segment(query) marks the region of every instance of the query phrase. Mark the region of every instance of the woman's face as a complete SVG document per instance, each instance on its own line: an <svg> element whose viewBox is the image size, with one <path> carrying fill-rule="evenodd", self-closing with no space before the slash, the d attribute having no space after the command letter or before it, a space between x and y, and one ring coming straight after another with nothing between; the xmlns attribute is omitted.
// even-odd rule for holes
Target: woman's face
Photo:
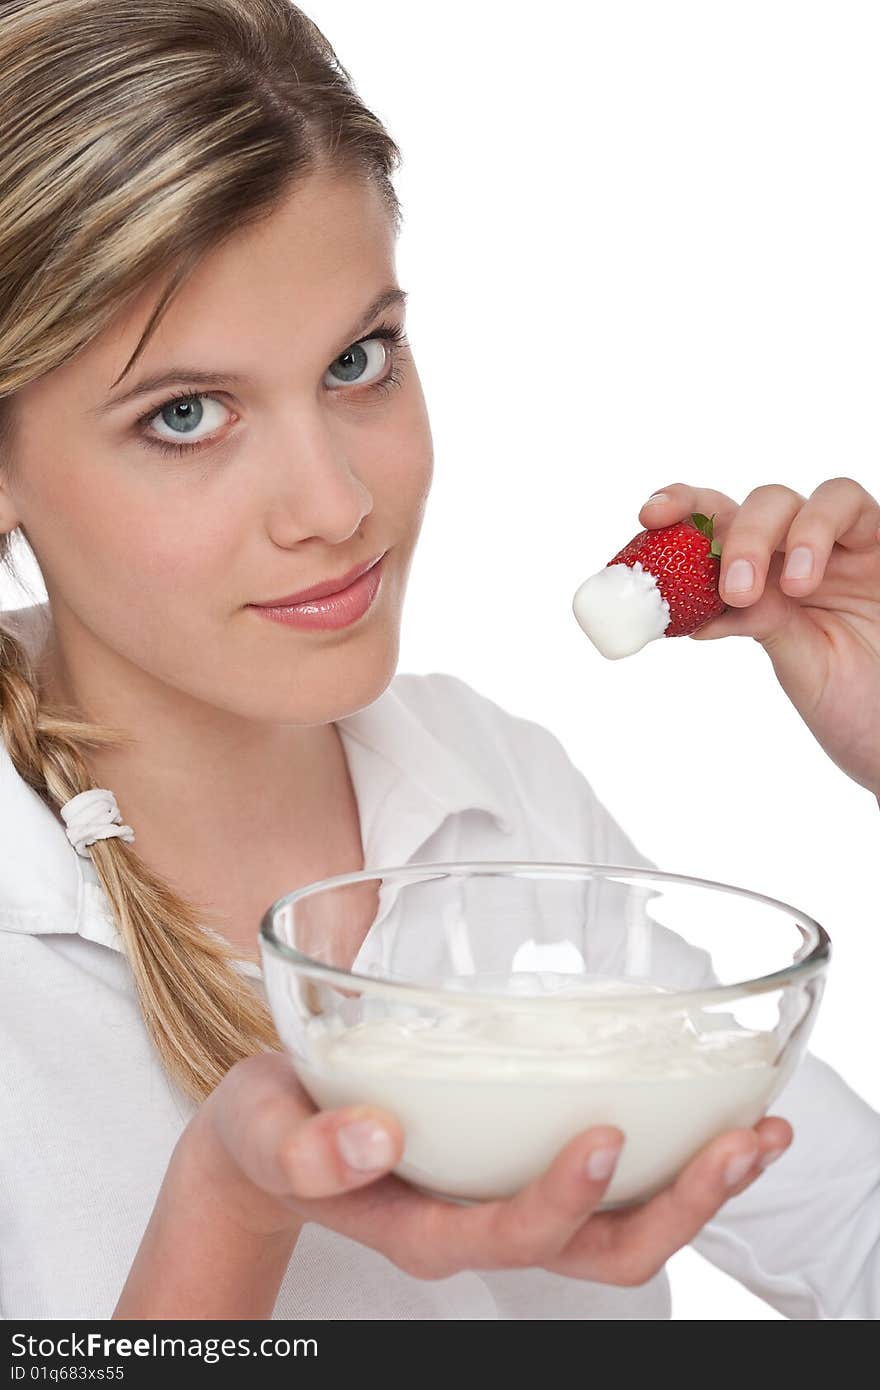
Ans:
<svg viewBox="0 0 880 1390"><path fill-rule="evenodd" d="M157 280L75 359L20 391L15 402L16 440L14 483L0 486L0 523L5 531L20 524L40 564L53 614L57 692L76 699L89 717L108 717L107 700L124 707L126 697L195 702L253 720L298 724L325 723L362 707L382 693L396 669L403 594L432 479L432 442L423 394L412 355L383 339L362 340L382 324L403 327L403 304L394 301L364 324L363 316L382 291L396 288L394 231L379 193L368 182L313 174L263 223L239 231L204 260L172 301L138 361L114 389L162 288ZM380 590L368 613L347 629L304 631L271 622L246 605L287 595L340 575L386 551ZM173 381L121 402L136 385L173 369ZM178 367L216 374L216 385L175 373ZM189 453L163 452L161 444L197 444Z"/></svg>

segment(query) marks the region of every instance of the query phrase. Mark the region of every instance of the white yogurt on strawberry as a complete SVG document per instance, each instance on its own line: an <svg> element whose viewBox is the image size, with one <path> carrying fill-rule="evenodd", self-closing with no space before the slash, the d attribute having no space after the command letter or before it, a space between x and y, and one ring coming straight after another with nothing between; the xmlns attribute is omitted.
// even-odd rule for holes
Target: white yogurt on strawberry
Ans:
<svg viewBox="0 0 880 1390"><path fill-rule="evenodd" d="M663 636L671 620L669 604L661 595L656 578L645 570L637 560L632 566L620 563L607 566L583 582L575 593L572 608L578 623L602 655L610 659L618 659L635 653L651 641Z"/></svg>
<svg viewBox="0 0 880 1390"><path fill-rule="evenodd" d="M682 1008L627 1008L626 994L668 994L660 986L606 978L563 980L560 990L590 1001L540 999L539 1006L515 999L517 977L511 977L503 1007L458 1008L427 1015L415 1009L372 1015L370 1002L363 1005L366 1015L347 1027L338 1015L313 1017L307 1026L309 1062L296 1061L296 1069L314 1101L326 1108L362 1102L388 1109L399 1117L407 1141L396 1173L428 1191L469 1201L509 1196L537 1176L575 1134L594 1125L619 1125L627 1138L602 1205L614 1205L646 1197L671 1181L683 1165L708 1141L729 1128L755 1124L782 1083L776 1036L740 1028L732 1016ZM603 1005L596 996L617 994Z"/></svg>

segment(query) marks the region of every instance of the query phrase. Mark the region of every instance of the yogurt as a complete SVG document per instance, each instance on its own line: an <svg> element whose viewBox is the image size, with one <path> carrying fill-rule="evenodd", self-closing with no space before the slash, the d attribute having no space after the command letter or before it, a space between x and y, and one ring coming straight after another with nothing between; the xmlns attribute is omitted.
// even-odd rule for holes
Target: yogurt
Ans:
<svg viewBox="0 0 880 1390"><path fill-rule="evenodd" d="M643 1199L665 1186L705 1143L727 1129L754 1124L764 1113L781 1078L776 1035L745 1030L732 1019L692 1008L629 1008L619 999L601 1003L602 994L671 993L656 985L568 976L568 984L554 990L559 1002L521 995L522 982L498 1005L442 1008L433 1013L367 1001L364 1008L384 1011L346 1026L339 1015L314 1017L306 1026L308 1060L294 1063L305 1087L321 1108L367 1102L395 1113L407 1140L396 1173L424 1191L472 1202L510 1196L545 1169L565 1143L590 1125L613 1124L625 1133L624 1145L602 1206L613 1206ZM472 989L486 988L485 977L472 977ZM462 987L459 977L447 987Z"/></svg>
<svg viewBox="0 0 880 1390"><path fill-rule="evenodd" d="M632 566L620 563L607 566L583 582L574 595L572 606L577 622L602 655L610 659L618 659L635 653L651 641L663 636L671 620L669 604L660 593L656 578L645 570L637 560Z"/></svg>

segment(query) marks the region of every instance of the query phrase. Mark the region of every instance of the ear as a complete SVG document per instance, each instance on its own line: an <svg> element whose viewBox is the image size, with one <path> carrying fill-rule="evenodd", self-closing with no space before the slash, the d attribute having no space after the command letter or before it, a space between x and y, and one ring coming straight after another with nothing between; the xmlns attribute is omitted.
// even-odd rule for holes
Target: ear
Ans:
<svg viewBox="0 0 880 1390"><path fill-rule="evenodd" d="M2 463L0 463L0 534L10 533L20 525L19 515L8 488L4 482L2 472Z"/></svg>

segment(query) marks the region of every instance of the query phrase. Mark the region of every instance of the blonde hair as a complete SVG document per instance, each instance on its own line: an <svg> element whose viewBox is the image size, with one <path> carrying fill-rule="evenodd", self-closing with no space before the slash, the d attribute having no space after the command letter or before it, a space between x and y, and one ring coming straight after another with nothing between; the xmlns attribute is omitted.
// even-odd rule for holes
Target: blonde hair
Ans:
<svg viewBox="0 0 880 1390"><path fill-rule="evenodd" d="M397 232L401 211L390 177L401 161L398 147L356 94L350 76L317 26L288 0L21 0L4 4L0 32L0 367L0 470L11 481L15 466L15 391L68 361L156 274L166 278L162 295L120 379L131 371L167 305L201 258L232 232L271 213L303 177L318 169L357 174L377 184ZM237 1060L281 1045L269 1011L232 965L239 953L203 924L209 915L183 900L141 862L134 848L118 837L91 846L92 861L110 904L130 964L145 1025L169 1077L192 1099L202 1101ZM18 774L54 809L94 784L87 749L124 744L125 732L85 721L78 710L51 707L43 700L36 660L10 624L0 627L0 733ZM0 561L15 578L10 535L0 536Z"/></svg>

